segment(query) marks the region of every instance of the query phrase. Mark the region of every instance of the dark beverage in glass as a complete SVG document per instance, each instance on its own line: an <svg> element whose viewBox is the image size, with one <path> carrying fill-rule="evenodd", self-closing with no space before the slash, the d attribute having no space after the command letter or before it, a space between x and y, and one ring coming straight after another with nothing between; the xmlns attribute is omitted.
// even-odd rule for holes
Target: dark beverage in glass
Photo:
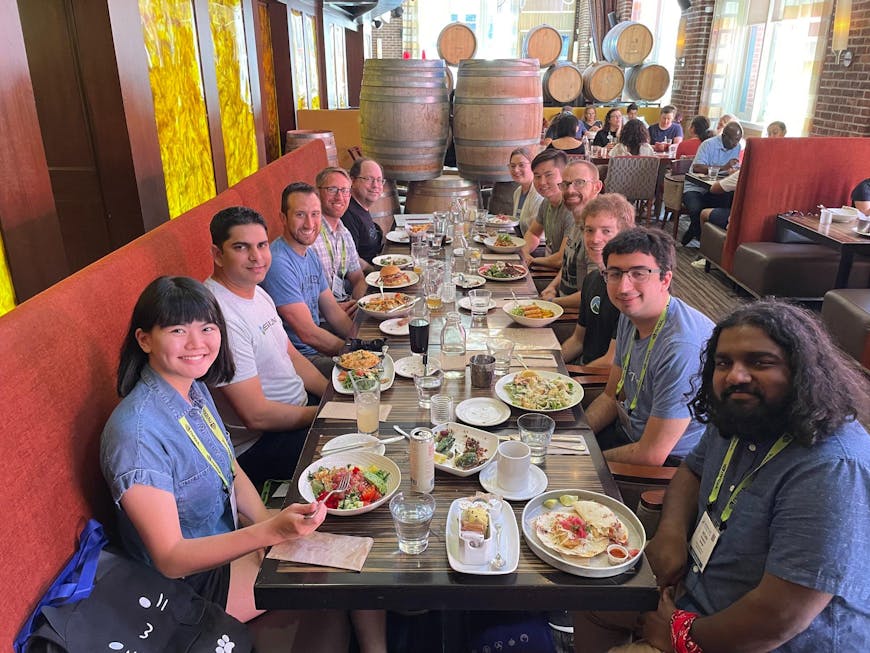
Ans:
<svg viewBox="0 0 870 653"><path fill-rule="evenodd" d="M427 351L429 339L429 320L425 318L413 318L409 323L410 346L413 353L422 354Z"/></svg>

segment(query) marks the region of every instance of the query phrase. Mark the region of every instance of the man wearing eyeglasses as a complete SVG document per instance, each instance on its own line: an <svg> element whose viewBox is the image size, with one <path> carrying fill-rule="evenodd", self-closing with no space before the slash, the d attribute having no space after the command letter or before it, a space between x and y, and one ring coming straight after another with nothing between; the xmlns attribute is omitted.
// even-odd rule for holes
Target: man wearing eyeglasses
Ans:
<svg viewBox="0 0 870 653"><path fill-rule="evenodd" d="M367 272L373 270L372 259L381 253L383 245L383 233L381 227L374 222L370 213L370 208L382 195L385 181L380 165L371 159L363 158L355 161L349 170L351 181L351 197L348 206L341 219L354 240L363 271Z"/></svg>
<svg viewBox="0 0 870 653"><path fill-rule="evenodd" d="M678 465L700 438L705 426L691 418L687 402L692 389L691 378L699 372L700 353L712 330L714 324L705 316L669 293L676 260L674 240L661 230L634 228L619 234L604 246L603 256L608 297L621 314L617 330L615 358L605 390L588 407L586 415L607 460L644 465Z"/></svg>
<svg viewBox="0 0 870 653"><path fill-rule="evenodd" d="M355 243L350 232L342 223L341 219L348 207L351 194L351 178L343 168L327 167L317 175L316 179L322 210L322 220L319 235L311 247L320 260L324 275L338 303L348 315L353 315L356 310L356 300L365 295L367 286L361 268Z"/></svg>
<svg viewBox="0 0 870 653"><path fill-rule="evenodd" d="M545 149L532 160L533 183L539 194L544 197L536 217L532 221L525 235L526 244L520 253L527 265L549 269L559 269L562 263L566 238L574 222L571 212L564 204L560 184L562 180L562 173L567 163L567 157L564 152L556 149ZM534 258L531 253L539 246L542 233L546 238L546 256Z"/></svg>

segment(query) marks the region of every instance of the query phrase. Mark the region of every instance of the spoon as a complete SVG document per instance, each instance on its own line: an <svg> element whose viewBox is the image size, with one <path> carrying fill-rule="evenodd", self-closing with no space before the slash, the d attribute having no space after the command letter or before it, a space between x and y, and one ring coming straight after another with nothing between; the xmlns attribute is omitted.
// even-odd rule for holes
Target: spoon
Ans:
<svg viewBox="0 0 870 653"><path fill-rule="evenodd" d="M506 561L501 554L501 535L502 527L499 523L495 525L496 539L496 556L491 560L490 564L493 569L501 569L506 565Z"/></svg>

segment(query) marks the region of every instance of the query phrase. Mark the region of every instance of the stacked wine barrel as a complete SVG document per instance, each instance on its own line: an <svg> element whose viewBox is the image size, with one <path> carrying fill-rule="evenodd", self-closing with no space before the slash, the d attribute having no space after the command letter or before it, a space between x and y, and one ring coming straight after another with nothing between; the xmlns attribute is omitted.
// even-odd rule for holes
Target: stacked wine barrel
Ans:
<svg viewBox="0 0 870 653"><path fill-rule="evenodd" d="M650 102L660 99L666 92L670 84L670 77L666 68L656 63L644 63L652 50L653 44L653 36L649 29L640 23L629 21L623 21L612 28L605 37L602 44L603 55L610 64L619 66L624 73L625 87L625 95L632 100Z"/></svg>

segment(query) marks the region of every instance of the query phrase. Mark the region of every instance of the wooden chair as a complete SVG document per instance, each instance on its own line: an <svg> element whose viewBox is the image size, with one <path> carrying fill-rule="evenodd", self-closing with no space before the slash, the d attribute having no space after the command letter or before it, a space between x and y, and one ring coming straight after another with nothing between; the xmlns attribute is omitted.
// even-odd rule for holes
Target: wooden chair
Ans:
<svg viewBox="0 0 870 653"><path fill-rule="evenodd" d="M654 156L627 156L625 157L614 157L610 159L604 187L604 193L620 193L637 206L639 219L651 220L653 208L655 201L660 159Z"/></svg>
<svg viewBox="0 0 870 653"><path fill-rule="evenodd" d="M693 157L685 157L673 162L670 170L665 176L664 180L663 193L664 215L662 221L663 229L669 219L673 219L673 235L675 239L678 237L679 219L684 212L684 208L682 200L685 174L691 167Z"/></svg>

